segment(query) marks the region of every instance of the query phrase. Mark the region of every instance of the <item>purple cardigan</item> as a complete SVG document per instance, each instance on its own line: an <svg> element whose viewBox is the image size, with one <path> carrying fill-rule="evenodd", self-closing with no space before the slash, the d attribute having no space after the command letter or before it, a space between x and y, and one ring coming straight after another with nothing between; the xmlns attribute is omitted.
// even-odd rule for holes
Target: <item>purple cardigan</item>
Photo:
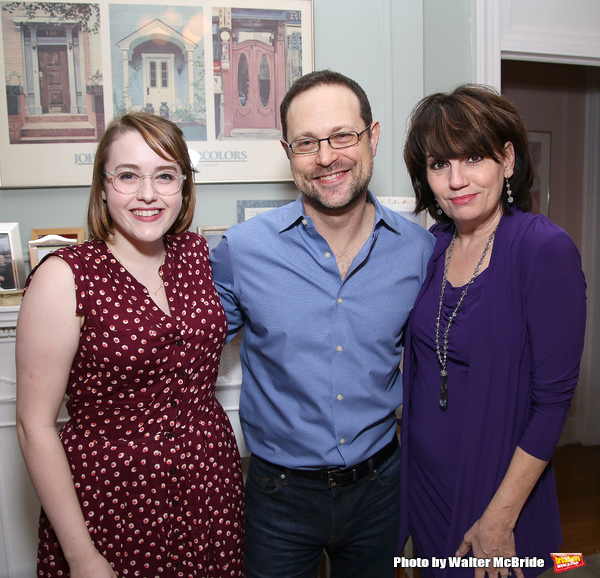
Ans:
<svg viewBox="0 0 600 578"><path fill-rule="evenodd" d="M517 445L526 452L542 460L551 458L565 423L578 379L584 338L586 287L578 250L566 232L543 216L513 210L512 215L502 217L497 232L480 302L480 314L474 326L464 424L458 452L456 494L450 531L445 550L439 552L440 557L453 556L462 541L464 534L481 515L501 482ZM563 543L553 470L550 463L523 508L515 529L516 551L519 557L540 556L547 558ZM412 326L409 320L406 338L404 377L404 403L402 427L403 470L400 550L408 536L407 504L408 464L410 457L410 431L413 352L411 345ZM428 290L436 261L444 256L455 226L451 223L431 227L437 241L428 267L427 278L416 301ZM409 512L409 516L418 516L419 512Z"/></svg>

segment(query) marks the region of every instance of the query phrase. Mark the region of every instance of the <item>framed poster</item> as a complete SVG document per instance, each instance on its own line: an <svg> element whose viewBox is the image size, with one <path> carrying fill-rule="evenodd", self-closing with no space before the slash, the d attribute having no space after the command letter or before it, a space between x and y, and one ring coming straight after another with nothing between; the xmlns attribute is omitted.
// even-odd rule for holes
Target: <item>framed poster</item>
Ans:
<svg viewBox="0 0 600 578"><path fill-rule="evenodd" d="M197 182L291 181L289 164L280 147L281 127L278 111L281 100L294 80L313 69L313 27L312 0L180 0L172 4L143 0L120 2L101 0L97 2L0 2L2 45L0 67L6 82L6 98L0 97L0 187L24 187L89 186L96 147L108 121L124 112L144 110L170 119L181 127L190 147L199 153Z"/></svg>

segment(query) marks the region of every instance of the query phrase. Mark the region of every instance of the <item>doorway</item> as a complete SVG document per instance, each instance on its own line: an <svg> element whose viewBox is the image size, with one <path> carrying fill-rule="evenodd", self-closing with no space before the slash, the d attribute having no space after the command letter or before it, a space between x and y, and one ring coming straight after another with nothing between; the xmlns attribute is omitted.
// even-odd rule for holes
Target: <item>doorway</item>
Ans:
<svg viewBox="0 0 600 578"><path fill-rule="evenodd" d="M600 361L594 353L600 345L597 338L598 316L595 305L600 298L600 276L596 271L600 216L600 67L547 62L535 62L503 59L501 68L502 92L516 105L528 129L548 135L550 146L549 176L550 190L548 213L550 219L568 232L581 252L588 288L588 310L585 352L582 361L579 386L561 440L561 445L577 443L591 445L600 443L600 427L596 416L600 406L600 395L595 381Z"/></svg>

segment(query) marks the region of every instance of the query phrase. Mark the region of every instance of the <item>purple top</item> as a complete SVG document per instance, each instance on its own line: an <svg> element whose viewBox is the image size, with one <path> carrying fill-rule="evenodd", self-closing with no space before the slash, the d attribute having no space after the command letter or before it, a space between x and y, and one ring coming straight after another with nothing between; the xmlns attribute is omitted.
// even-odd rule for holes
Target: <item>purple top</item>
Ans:
<svg viewBox="0 0 600 578"><path fill-rule="evenodd" d="M460 352L457 357L449 348L448 411L441 412L437 403L439 392L439 368L434 349L435 320L441 285L440 271L453 231L453 224L436 225L431 229L437 239L426 277L408 326L404 370L405 387L402 431L403 459L402 512L408 511L414 540L426 556L453 557L465 533L482 514L503 478L517 445L540 460L550 460L568 414L578 377L585 329L585 284L578 251L568 235L545 217L516 211L500 219L489 266L472 286L450 332L450 346ZM525 505L515 528L517 557L548 557L562 542L553 470L549 464ZM406 516L402 516L400 549L409 534ZM473 576L474 569L452 570L450 576ZM432 373L435 381L425 387L422 376ZM544 569L524 569L525 576L536 576ZM425 527L445 527L441 532L419 532ZM421 357L429 343L430 353L423 363ZM468 365L461 376L454 377L462 364ZM421 426L427 418L427 429Z"/></svg>

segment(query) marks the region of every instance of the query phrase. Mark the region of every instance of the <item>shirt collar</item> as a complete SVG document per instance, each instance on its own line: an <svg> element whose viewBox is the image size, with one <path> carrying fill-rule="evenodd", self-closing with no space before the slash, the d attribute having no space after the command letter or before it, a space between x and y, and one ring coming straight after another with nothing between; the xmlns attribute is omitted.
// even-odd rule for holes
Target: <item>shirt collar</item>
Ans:
<svg viewBox="0 0 600 578"><path fill-rule="evenodd" d="M286 213L284 216L282 225L279 231L281 233L291 228L302 220L310 218L305 215L304 206L301 193L295 201L285 206ZM367 192L367 201L373 204L375 208L374 228L378 227L380 223L384 224L389 229L400 234L398 227L387 217L385 210L369 189Z"/></svg>

